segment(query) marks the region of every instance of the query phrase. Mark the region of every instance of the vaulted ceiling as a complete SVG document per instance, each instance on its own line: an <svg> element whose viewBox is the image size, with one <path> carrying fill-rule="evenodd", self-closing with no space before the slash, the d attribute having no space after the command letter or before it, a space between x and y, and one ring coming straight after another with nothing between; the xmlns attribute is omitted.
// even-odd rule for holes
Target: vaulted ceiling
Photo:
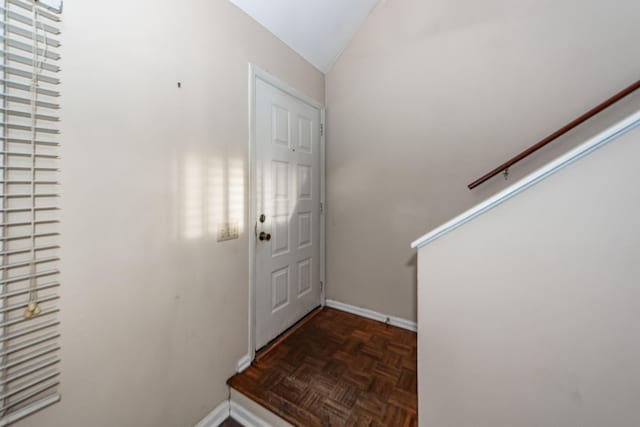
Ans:
<svg viewBox="0 0 640 427"><path fill-rule="evenodd" d="M329 71L343 50L348 44L368 15L380 0L229 0L244 11L317 68L324 73Z"/></svg>

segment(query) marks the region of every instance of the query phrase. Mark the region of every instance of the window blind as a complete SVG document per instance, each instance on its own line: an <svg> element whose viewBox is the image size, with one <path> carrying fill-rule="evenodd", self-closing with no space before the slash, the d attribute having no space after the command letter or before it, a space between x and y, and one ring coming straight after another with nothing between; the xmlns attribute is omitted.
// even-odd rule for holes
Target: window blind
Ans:
<svg viewBox="0 0 640 427"><path fill-rule="evenodd" d="M1 52L0 83L2 89L0 104L1 129L0 146L0 200L1 204L0 247L0 427L10 424L58 401L59 367L58 295L59 283L58 228L59 218L58 151L59 69L59 33L60 13L34 0L1 0L0 14L2 18L0 33Z"/></svg>

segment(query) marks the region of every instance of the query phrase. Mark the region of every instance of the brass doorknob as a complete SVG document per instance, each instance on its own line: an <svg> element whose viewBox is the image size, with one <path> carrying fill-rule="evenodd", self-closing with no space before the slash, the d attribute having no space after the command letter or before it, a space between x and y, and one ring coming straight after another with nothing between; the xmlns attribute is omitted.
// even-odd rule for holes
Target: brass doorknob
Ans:
<svg viewBox="0 0 640 427"><path fill-rule="evenodd" d="M270 241L271 237L272 236L268 233L262 232L259 235L259 240L262 241L267 240L265 241Z"/></svg>

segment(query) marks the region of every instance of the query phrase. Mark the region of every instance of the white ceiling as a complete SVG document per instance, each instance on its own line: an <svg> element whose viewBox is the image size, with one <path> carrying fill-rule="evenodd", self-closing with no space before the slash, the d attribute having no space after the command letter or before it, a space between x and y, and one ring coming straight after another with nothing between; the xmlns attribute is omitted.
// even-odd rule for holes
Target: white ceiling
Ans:
<svg viewBox="0 0 640 427"><path fill-rule="evenodd" d="M324 73L328 72L363 22L376 5L379 0L229 0L269 30L277 37Z"/></svg>

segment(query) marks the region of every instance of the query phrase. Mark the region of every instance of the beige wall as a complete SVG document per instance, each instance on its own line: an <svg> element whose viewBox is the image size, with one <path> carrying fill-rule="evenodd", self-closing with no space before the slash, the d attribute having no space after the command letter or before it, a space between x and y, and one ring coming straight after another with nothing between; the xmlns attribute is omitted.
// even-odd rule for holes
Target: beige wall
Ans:
<svg viewBox="0 0 640 427"><path fill-rule="evenodd" d="M248 62L253 62L318 100L324 101L324 76L226 0L152 1L65 1L64 21L62 190L63 195L62 402L19 424L26 426L69 427L192 426L228 396L225 380L235 371L236 362L248 352L248 257L247 218ZM226 216L239 219L244 227L239 240L217 244L214 229Z"/></svg>
<svg viewBox="0 0 640 427"><path fill-rule="evenodd" d="M408 242L504 187L502 177L472 193L465 185L638 78L640 57L635 54L640 36L640 2L633 0L606 2L599 0L491 0L479 2L474 0L386 0L373 12L327 77L327 269L328 298L411 319L416 317L416 254L408 246ZM557 153L551 150L511 171L514 179L542 164Z"/></svg>
<svg viewBox="0 0 640 427"><path fill-rule="evenodd" d="M638 326L640 307L640 262L640 200L638 196L640 143L640 127L491 211L424 247L419 253L419 406L421 425L442 427L551 426L576 427L634 427L640 425L640 384Z"/></svg>

